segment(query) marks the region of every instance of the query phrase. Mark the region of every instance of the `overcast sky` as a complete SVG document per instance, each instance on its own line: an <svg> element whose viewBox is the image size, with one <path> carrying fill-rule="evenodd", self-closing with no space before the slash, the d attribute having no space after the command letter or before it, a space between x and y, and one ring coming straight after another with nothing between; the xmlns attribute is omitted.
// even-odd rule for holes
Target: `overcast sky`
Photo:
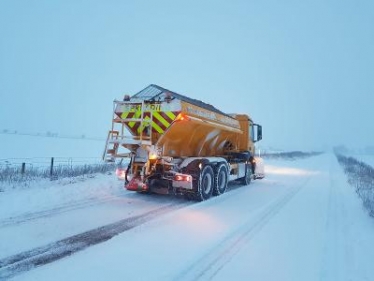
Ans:
<svg viewBox="0 0 374 281"><path fill-rule="evenodd" d="M84 135L105 138L111 123L113 99L135 93L152 83L213 105L227 113L246 113L263 126L264 135L263 146L285 149L318 149L335 145L362 146L374 144L374 0L306 1L145 1L23 0L0 0L0 131L7 129L22 132L54 132L66 135Z"/></svg>

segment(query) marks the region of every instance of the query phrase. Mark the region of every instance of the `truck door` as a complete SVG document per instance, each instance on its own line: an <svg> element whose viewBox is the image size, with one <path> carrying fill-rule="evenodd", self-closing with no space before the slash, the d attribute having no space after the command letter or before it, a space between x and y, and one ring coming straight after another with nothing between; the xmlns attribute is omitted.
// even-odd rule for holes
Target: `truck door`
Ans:
<svg viewBox="0 0 374 281"><path fill-rule="evenodd" d="M262 138L262 126L258 124L250 124L250 130L252 141L255 142L260 141Z"/></svg>

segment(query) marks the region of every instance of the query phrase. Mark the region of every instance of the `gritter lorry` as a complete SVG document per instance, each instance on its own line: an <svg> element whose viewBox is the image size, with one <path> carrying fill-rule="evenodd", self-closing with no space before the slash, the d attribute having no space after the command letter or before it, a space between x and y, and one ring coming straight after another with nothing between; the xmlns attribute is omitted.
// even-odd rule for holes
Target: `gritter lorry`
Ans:
<svg viewBox="0 0 374 281"><path fill-rule="evenodd" d="M247 186L254 179L264 178L264 171L262 159L255 156L255 142L262 140L262 126L254 123L247 114L226 114L209 104L177 93L156 85L152 84L132 96L126 94L122 100L114 100L113 109L112 127L108 134L103 155L103 160L110 162L127 159L128 163L127 167L117 170L117 176L125 181L124 186L127 190L165 194L180 194L189 199L200 201L206 200L213 196L221 195L225 192L229 181L236 180Z"/></svg>

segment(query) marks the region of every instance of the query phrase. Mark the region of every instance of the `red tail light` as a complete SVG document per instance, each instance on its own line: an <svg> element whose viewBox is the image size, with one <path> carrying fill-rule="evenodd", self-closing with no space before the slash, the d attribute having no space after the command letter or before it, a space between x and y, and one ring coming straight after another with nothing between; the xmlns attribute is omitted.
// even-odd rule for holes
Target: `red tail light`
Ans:
<svg viewBox="0 0 374 281"><path fill-rule="evenodd" d="M174 176L174 180L177 181L181 181L192 182L192 177L193 176L189 175L178 174Z"/></svg>

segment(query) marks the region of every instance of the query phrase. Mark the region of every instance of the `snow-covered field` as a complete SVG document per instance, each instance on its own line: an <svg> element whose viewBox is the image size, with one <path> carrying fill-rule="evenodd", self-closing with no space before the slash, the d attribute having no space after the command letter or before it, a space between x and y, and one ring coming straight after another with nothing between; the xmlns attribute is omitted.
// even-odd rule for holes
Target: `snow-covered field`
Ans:
<svg viewBox="0 0 374 281"><path fill-rule="evenodd" d="M42 182L27 189L14 190L0 193L0 279L27 280L352 280L372 280L374 276L372 261L374 257L374 222L364 209L353 188L347 184L346 178L334 155L329 153L293 161L279 160L267 160L266 165L266 179L252 182L249 186L230 185L230 190L221 196L199 203L168 196L148 195L125 191L113 175L98 175L82 178L71 184L67 181Z"/></svg>
<svg viewBox="0 0 374 281"><path fill-rule="evenodd" d="M94 158L99 159L103 153L105 140L77 139L50 137L35 136L11 134L0 134L0 159L8 159L47 158L55 157L72 158Z"/></svg>

